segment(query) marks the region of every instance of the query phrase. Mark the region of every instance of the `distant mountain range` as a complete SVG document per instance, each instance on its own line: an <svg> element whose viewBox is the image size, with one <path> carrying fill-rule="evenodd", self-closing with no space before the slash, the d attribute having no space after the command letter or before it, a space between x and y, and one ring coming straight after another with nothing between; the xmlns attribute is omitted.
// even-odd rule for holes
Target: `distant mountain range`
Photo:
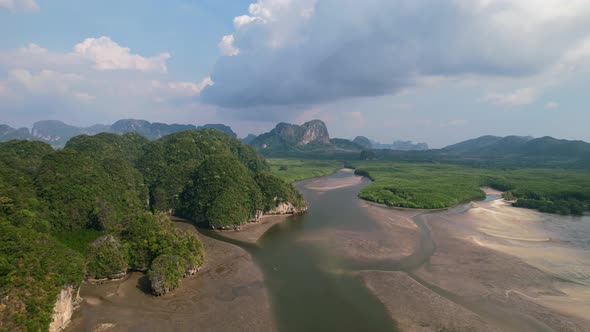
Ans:
<svg viewBox="0 0 590 332"><path fill-rule="evenodd" d="M375 141L363 136L358 136L352 141L362 146L362 147L366 149L384 149L404 151L427 150L429 149L428 144L424 143L414 143L411 141L395 141L391 144L383 144L379 142Z"/></svg>
<svg viewBox="0 0 590 332"><path fill-rule="evenodd" d="M152 140L180 131L199 129L212 128L217 129L225 133L234 138L238 137L229 126L221 124L206 124L202 126L197 126L190 124L177 124L151 123L145 120L127 119L123 119L118 121L111 125L103 125L99 124L87 127L80 127L69 125L60 121L54 120L37 121L29 132L29 128L20 128L16 129L6 125L0 125L0 141L7 141L13 139L22 139L43 141L57 147L62 147L72 137L84 134L88 135L92 135L103 132L109 132L119 134L124 134L130 132L136 132Z"/></svg>
<svg viewBox="0 0 590 332"><path fill-rule="evenodd" d="M526 136L511 136L501 137L488 135L451 145L441 149L416 151L376 150L377 159L384 160L416 162L425 162L465 164L481 167L541 167L590 168L590 143L582 141L567 140L550 137L535 138Z"/></svg>
<svg viewBox="0 0 590 332"><path fill-rule="evenodd" d="M478 138L469 140L445 147L443 150L456 154L460 154L470 156L485 156L491 158L504 158L512 156L516 157L527 158L560 159L564 158L575 159L586 159L590 160L590 143L582 141L576 141L552 138L548 136L540 138L535 138L527 136L508 136L504 137L492 136L483 136Z"/></svg>
<svg viewBox="0 0 590 332"><path fill-rule="evenodd" d="M358 136L353 140L331 138L325 123L320 120L313 120L300 125L280 123L271 131L257 136L250 134L241 141L255 147L264 155L323 159L328 158L357 159L363 150L374 150L376 159L401 161L454 163L497 166L572 167L590 168L590 142L566 140L549 137L534 138L527 136L508 136L504 137L487 135L450 145L442 149L429 150L426 144L407 141L397 141L392 144L381 144L363 136ZM46 142L56 147L63 147L70 138L83 134L92 135L102 132L122 134L136 132L152 140L180 131L209 128L215 128L235 138L237 136L230 127L222 124L208 124L204 125L151 123L145 120L125 119L109 125L95 125L87 127L79 127L52 120L35 122L31 130L24 128L14 128L0 123L0 141L7 141L13 139L37 140Z"/></svg>
<svg viewBox="0 0 590 332"><path fill-rule="evenodd" d="M373 150L376 159L381 160L420 162L455 163L479 166L502 167L524 166L533 167L569 167L586 168L590 167L590 143L545 137L539 138L520 136L484 136L448 146L442 149L428 149L427 144L407 141L397 141L392 144L380 144L362 136L358 136L353 140L331 138L325 123L319 120L314 120L300 125L280 123L272 130L253 139L250 143L265 155L271 156L295 157L325 159L323 158L360 159L360 151Z"/></svg>

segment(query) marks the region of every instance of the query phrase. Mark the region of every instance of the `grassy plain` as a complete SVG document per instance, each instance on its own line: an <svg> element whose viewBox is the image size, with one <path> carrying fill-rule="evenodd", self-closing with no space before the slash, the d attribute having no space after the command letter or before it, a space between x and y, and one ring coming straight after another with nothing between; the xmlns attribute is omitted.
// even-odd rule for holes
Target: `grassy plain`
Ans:
<svg viewBox="0 0 590 332"><path fill-rule="evenodd" d="M310 160L282 158L272 158L267 160L271 167L272 173L286 181L290 182L294 182L316 177L327 176L343 166L345 162L334 160Z"/></svg>

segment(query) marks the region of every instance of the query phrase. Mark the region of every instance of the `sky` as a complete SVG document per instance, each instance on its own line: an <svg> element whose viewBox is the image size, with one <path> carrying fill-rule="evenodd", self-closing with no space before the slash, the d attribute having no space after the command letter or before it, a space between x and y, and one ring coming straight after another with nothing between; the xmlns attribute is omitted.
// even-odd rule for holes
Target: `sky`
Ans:
<svg viewBox="0 0 590 332"><path fill-rule="evenodd" d="M57 119L73 125L107 124L126 117L169 123L227 123L242 137L249 133L260 134L273 128L277 122L301 123L313 119L325 120L332 137L350 138L362 135L386 144L398 140L411 140L439 147L487 134L543 136L590 141L590 0L383 0L167 0L90 1L86 0L0 0L0 122L16 127L30 127L36 120Z"/></svg>

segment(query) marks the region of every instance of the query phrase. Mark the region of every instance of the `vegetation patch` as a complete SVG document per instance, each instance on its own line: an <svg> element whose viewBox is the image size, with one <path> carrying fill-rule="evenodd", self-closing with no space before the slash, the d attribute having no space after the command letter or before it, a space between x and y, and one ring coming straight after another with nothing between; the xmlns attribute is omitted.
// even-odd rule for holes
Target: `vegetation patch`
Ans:
<svg viewBox="0 0 590 332"><path fill-rule="evenodd" d="M87 277L93 279L119 279L125 277L128 267L127 251L121 246L120 242L111 235L105 235L95 240L90 246L87 257L88 261L87 268Z"/></svg>
<svg viewBox="0 0 590 332"><path fill-rule="evenodd" d="M466 201L483 199L486 195L478 188L488 186L505 192L506 198L515 200L514 206L537 209L543 212L580 215L590 209L590 176L587 171L570 169L544 169L478 168L466 166L443 164L409 163L401 163L378 161L355 162L355 174L370 177L374 182L363 188L359 196L364 199L391 206L428 209L449 207Z"/></svg>
<svg viewBox="0 0 590 332"><path fill-rule="evenodd" d="M81 254L70 249L50 236L31 229L11 225L8 221L0 219L0 331L46 331L52 319L53 307L60 291L68 285L78 287L84 276L85 270L84 258Z"/></svg>
<svg viewBox="0 0 590 332"><path fill-rule="evenodd" d="M344 162L336 160L316 160L294 159L286 159L275 158L273 159L268 159L272 174L290 183L312 178L328 175L334 172L343 166Z"/></svg>
<svg viewBox="0 0 590 332"><path fill-rule="evenodd" d="M154 260L148 273L148 276L151 284L151 288L154 295L163 295L178 287L181 279L184 275L184 271L180 259L174 255L161 255Z"/></svg>

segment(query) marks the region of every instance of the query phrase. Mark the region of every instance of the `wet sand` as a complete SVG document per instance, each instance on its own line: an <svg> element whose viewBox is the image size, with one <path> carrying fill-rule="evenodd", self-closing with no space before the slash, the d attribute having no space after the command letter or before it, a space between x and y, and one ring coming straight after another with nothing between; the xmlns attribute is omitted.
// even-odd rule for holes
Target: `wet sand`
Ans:
<svg viewBox="0 0 590 332"><path fill-rule="evenodd" d="M353 207L363 211L362 221L366 226L361 229L336 225L317 230L312 234L308 234L299 240L331 250L334 255L353 261L371 261L398 260L411 255L416 248L419 238L419 230L410 218L422 212L421 210L393 211L363 200L354 199ZM366 179L360 176L349 176L349 177L313 179L304 184L304 188L320 194L324 192L356 186ZM344 169L340 172L353 173L348 169Z"/></svg>
<svg viewBox="0 0 590 332"><path fill-rule="evenodd" d="M563 331L590 331L588 288L576 294L570 290L584 288L576 283L566 282L557 271L574 269L570 255L553 252L552 234L545 229L538 218L544 215L538 212L514 208L500 200L482 203L473 203L471 208L464 212L428 215L427 220L431 230L436 249L429 262L415 271L415 276L437 294L445 294L452 300L505 330L524 331L552 330ZM538 257L547 257L551 267L539 263ZM588 259L588 250L584 255Z"/></svg>
<svg viewBox="0 0 590 332"><path fill-rule="evenodd" d="M364 177L358 176L351 176L349 177L323 177L309 180L305 181L304 187L311 190L318 191L328 191L354 186L360 184ZM351 169L342 168L337 172L344 173L352 173L355 171Z"/></svg>
<svg viewBox="0 0 590 332"><path fill-rule="evenodd" d="M459 305L437 294L416 281L404 272L362 271L361 276L367 286L386 306L391 316L395 318L401 331L501 331L484 320L478 315Z"/></svg>
<svg viewBox="0 0 590 332"><path fill-rule="evenodd" d="M367 181L357 176L345 175L302 181L316 223L304 224L305 218L268 217L239 231L214 232L215 237L257 250L266 250L257 240L280 247L286 236L292 237L289 247L301 243L303 248L321 248L319 256L314 249L306 253L318 261L323 273L357 276L360 282L382 305L400 331L590 331L590 276L586 226L575 221L512 207L500 200L474 203L439 212L391 209L356 199L356 192ZM141 291L145 279L142 274L132 274L127 280L103 285L84 285L81 294L84 298L83 309L77 312L69 331L128 330L146 331L172 330L244 330L271 331L296 326L278 324L276 316L293 319L284 310L292 305L267 288L269 281L279 290L284 279L267 279L270 275L279 274L288 266L279 266L263 271L253 262L251 251L201 235L206 251L206 264L197 276L184 280L180 288L165 296L156 298ZM257 258L258 264L274 259L271 254ZM270 229L280 236L262 237ZM489 195L499 195L497 191L485 189ZM194 228L189 224L177 224L181 227ZM292 228L292 233L279 231ZM285 263L302 264L299 260ZM312 231L300 232L308 226Z"/></svg>
<svg viewBox="0 0 590 332"><path fill-rule="evenodd" d="M264 277L259 267L254 263L250 254L239 247L203 236L200 236L206 250L206 262L196 276L183 279L181 286L170 293L160 297L154 297L146 292L149 287L147 277L142 273L132 273L126 280L98 285L83 284L80 294L83 298L82 306L75 314L67 331L203 331L233 331L237 330L258 331L269 331L276 330L276 324L271 307L269 294L264 282ZM181 227L195 229L191 224L177 224Z"/></svg>
<svg viewBox="0 0 590 332"><path fill-rule="evenodd" d="M250 244L255 244L269 229L277 224L288 221L290 215L274 215L272 216L264 216L257 222L253 223L249 223L241 227L240 230L234 231L235 230L212 231L208 232L209 236L213 231L218 236L228 239Z"/></svg>

